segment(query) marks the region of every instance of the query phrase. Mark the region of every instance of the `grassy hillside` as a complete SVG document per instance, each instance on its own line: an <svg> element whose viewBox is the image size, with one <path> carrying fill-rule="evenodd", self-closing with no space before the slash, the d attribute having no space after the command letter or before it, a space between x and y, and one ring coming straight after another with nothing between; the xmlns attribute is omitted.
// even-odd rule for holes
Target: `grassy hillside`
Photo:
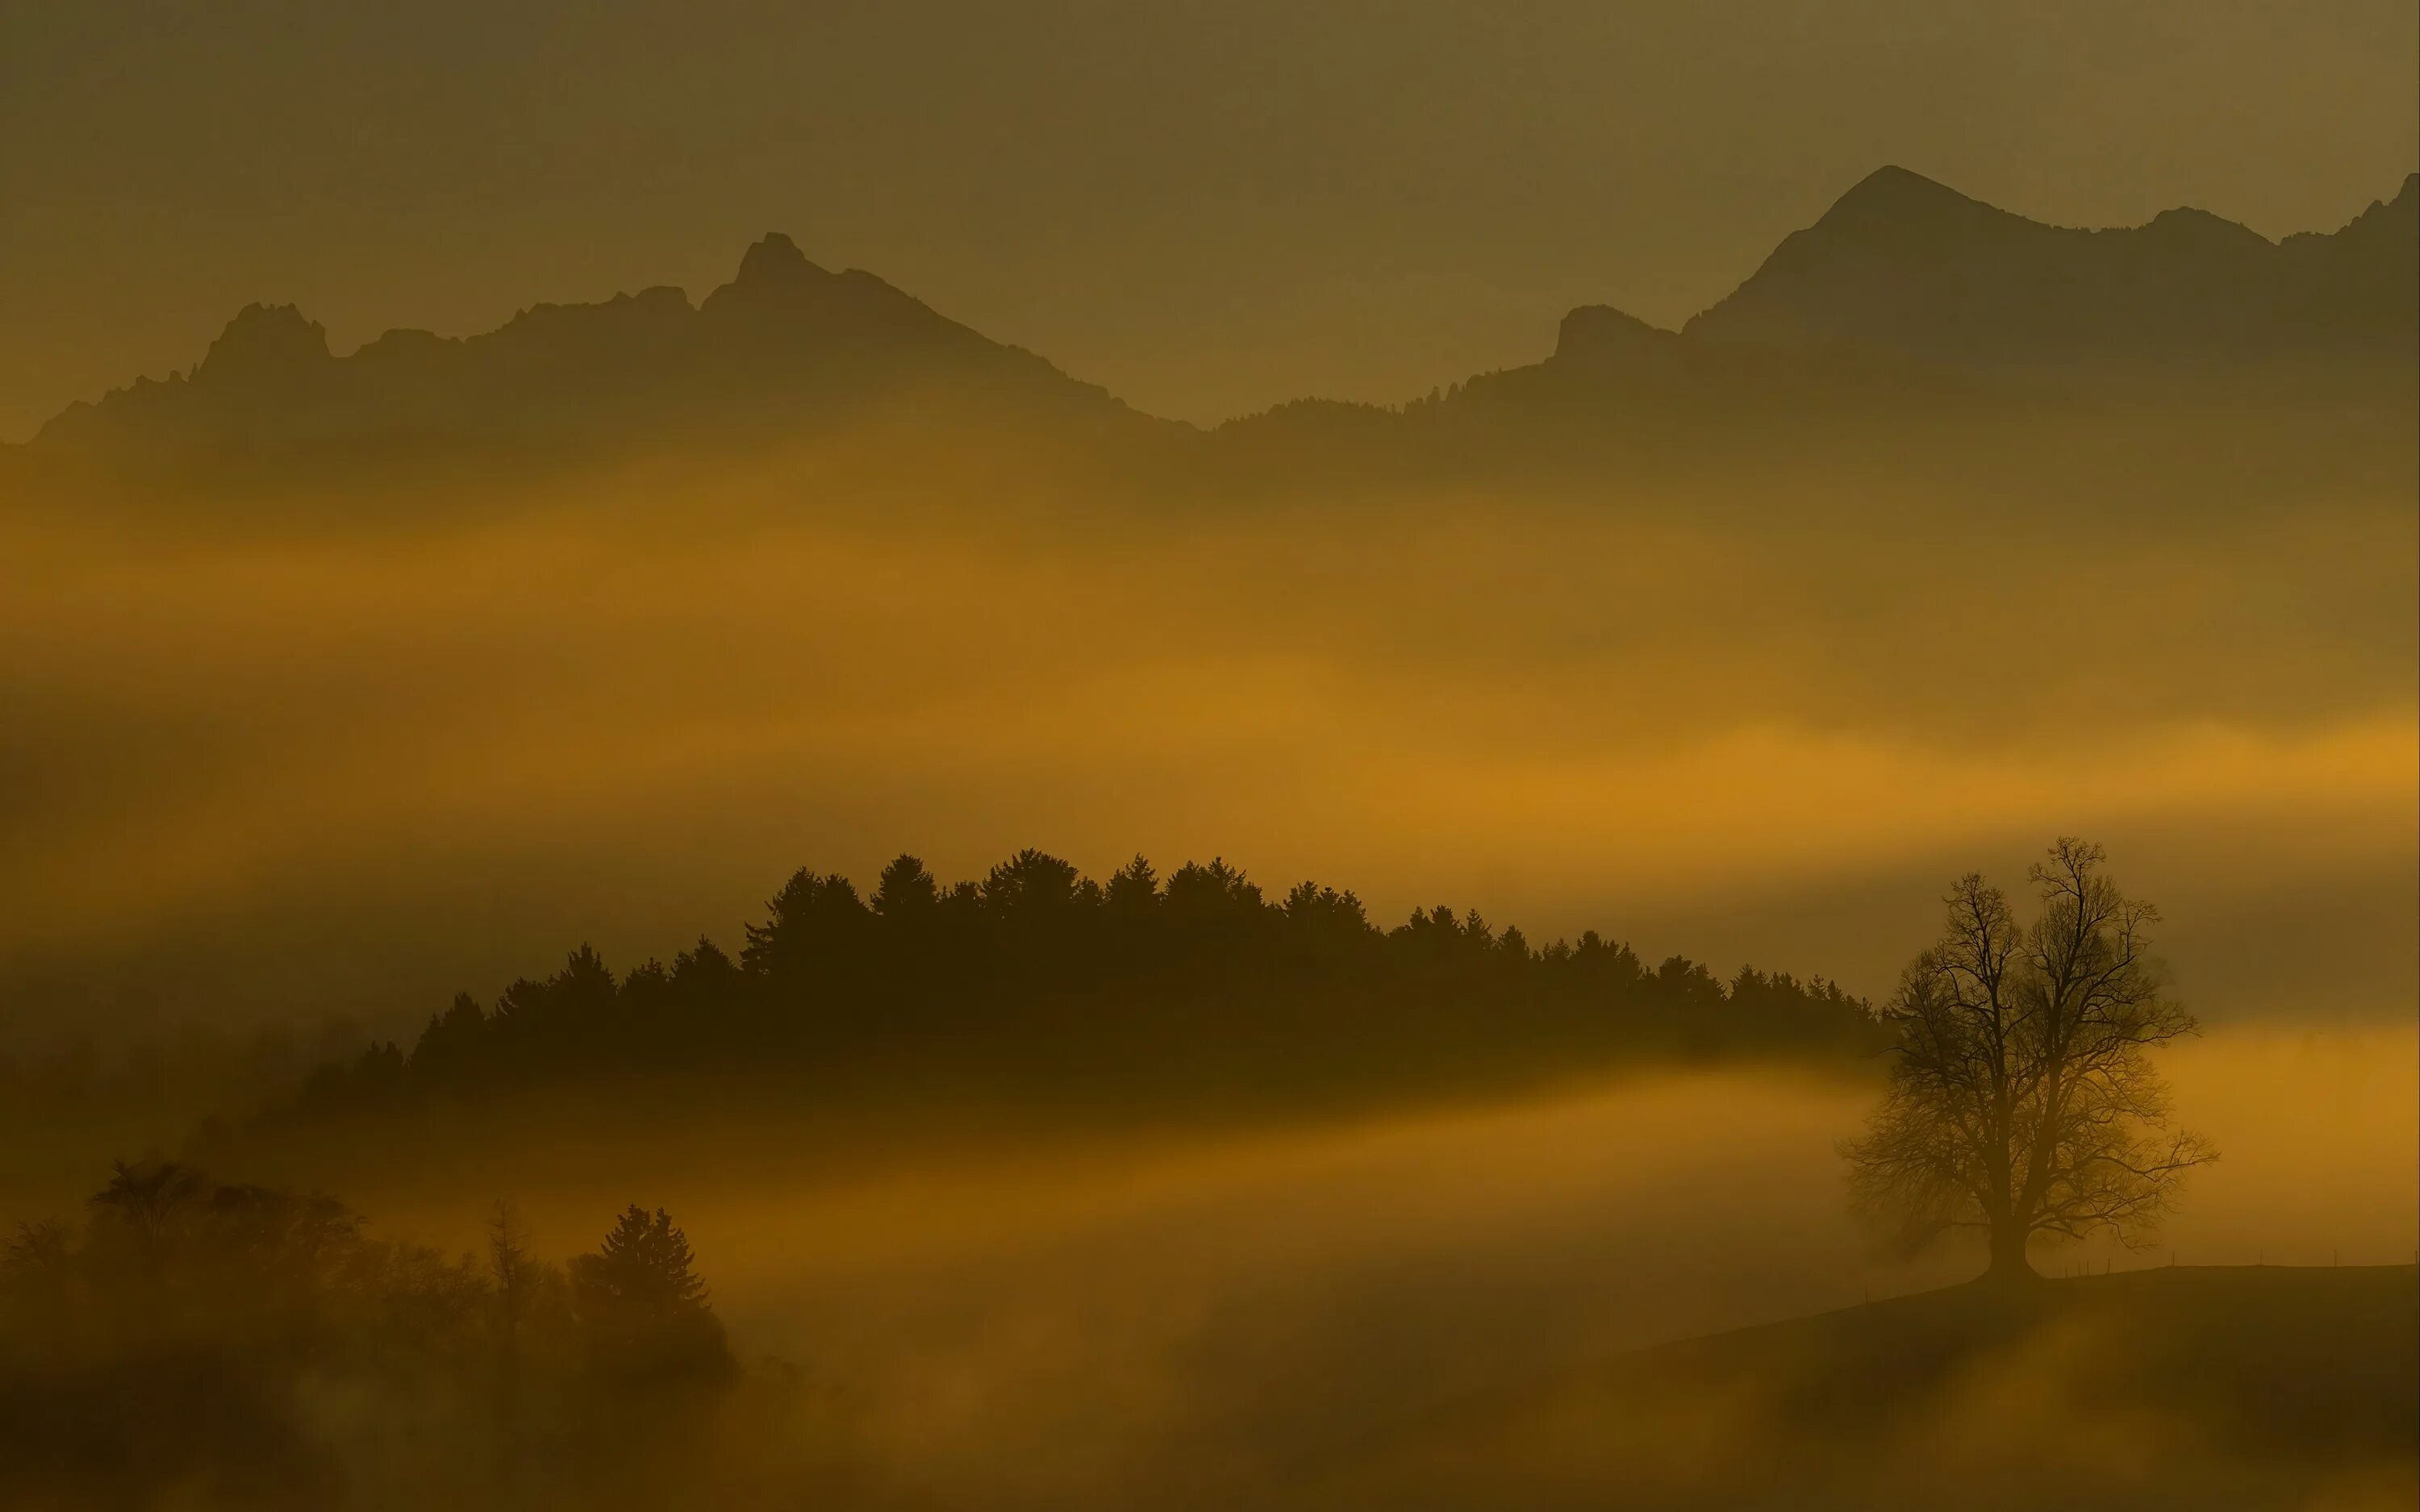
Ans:
<svg viewBox="0 0 2420 1512"><path fill-rule="evenodd" d="M2157 1269L2048 1282L2022 1296L1971 1285L1682 1343L1582 1369L1511 1396L1463 1404L1323 1474L1333 1504L1399 1507L1759 1506L1784 1507L2410 1507L2420 1475L2420 1284L2408 1267Z"/></svg>

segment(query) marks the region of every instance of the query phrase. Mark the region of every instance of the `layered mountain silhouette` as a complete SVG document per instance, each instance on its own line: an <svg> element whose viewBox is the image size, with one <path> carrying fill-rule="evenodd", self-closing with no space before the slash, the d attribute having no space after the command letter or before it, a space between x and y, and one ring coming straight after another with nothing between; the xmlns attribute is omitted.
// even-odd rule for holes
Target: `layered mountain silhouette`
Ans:
<svg viewBox="0 0 2420 1512"><path fill-rule="evenodd" d="M1031 352L989 340L861 270L835 273L810 262L788 237L772 233L748 249L734 278L693 306L681 289L659 285L595 304L537 304L491 332L454 340L418 330L392 330L347 357L331 353L323 328L292 305L252 305L238 314L191 373L139 383L61 413L39 432L36 443L103 448L163 443L271 450L289 444L603 434L725 424L776 424L902 393L994 405L1112 413L1125 409L1102 389L1074 380Z"/></svg>
<svg viewBox="0 0 2420 1512"><path fill-rule="evenodd" d="M1952 373L2108 369L2196 372L2242 366L2412 369L2420 341L2420 174L2335 232L2273 240L2203 211L2176 208L2139 227L2089 231L2046 225L1977 201L1907 170L1885 166L1857 184L1810 226L1790 236L1736 291L1672 332L1600 305L1570 313L1551 356L1533 367L1475 378L1445 407L1467 413L1601 403L1608 393L1650 405L1765 399L1847 373L1910 389ZM535 306L493 332L459 339L394 330L346 357L331 353L322 328L295 307L254 305L238 314L194 369L71 407L42 429L37 446L101 454L211 451L259 453L369 443L501 442L800 425L902 397L937 421L954 412L1170 429L1022 349L990 341L863 270L828 271L778 233L749 247L733 280L693 306L679 289L656 286L597 304ZM1314 402L1280 408L1254 426L1262 433L1352 430L1383 410Z"/></svg>
<svg viewBox="0 0 2420 1512"><path fill-rule="evenodd" d="M2091 231L2049 226L1984 204L1906 170L1887 166L1859 182L1814 224L1788 238L1742 287L1686 324L1687 336L1704 341L1847 346L1945 365L1989 366L2111 362L2133 364L2383 356L2412 360L2420 292L2420 174L2408 177L2392 202L2377 203L2335 234L2296 234L2278 243L2200 209L2169 209L2143 226Z"/></svg>

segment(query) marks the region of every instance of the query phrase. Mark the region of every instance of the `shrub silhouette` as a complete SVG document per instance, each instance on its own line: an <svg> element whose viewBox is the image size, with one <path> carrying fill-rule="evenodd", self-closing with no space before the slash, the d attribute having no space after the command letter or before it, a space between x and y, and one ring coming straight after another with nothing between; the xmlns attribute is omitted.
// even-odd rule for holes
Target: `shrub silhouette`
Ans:
<svg viewBox="0 0 2420 1512"><path fill-rule="evenodd" d="M597 1250L565 1268L535 1257L510 1210L499 1209L484 1257L449 1257L424 1246L372 1239L352 1211L330 1196L211 1179L192 1165L153 1160L117 1164L80 1228L58 1220L19 1224L0 1257L0 1502L10 1505L334 1507L368 1496L373 1505L639 1504L647 1476L694 1458L691 1440L734 1390L756 1388L733 1363L686 1237L664 1211L629 1208Z"/></svg>

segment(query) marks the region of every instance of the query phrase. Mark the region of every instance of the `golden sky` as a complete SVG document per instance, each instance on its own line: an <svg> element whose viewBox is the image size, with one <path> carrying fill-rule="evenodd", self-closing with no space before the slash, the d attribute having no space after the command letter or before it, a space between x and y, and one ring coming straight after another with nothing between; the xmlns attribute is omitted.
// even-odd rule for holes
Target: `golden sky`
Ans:
<svg viewBox="0 0 2420 1512"><path fill-rule="evenodd" d="M1196 515L1000 441L903 471L874 438L804 457L668 457L481 489L361 475L213 535L203 502L166 517L0 517L1 965L207 980L201 951L262 1011L340 996L302 960L336 961L378 1011L494 986L588 937L622 965L736 927L798 865L871 874L903 846L954 876L1036 843L1103 874L1140 848L1164 865L1223 854L1275 887L1307 875L1361 890L1389 922L1414 904L1474 905L1543 937L1601 926L1661 952L1833 975L1876 994L1931 928L1939 887L1975 865L2012 875L2055 833L2107 840L2125 878L2175 905L2180 967L2197 1002L2228 1011L2408 1016L2414 982L2415 563L2409 432L2280 413L2175 424L2083 404L2064 427L1823 462L1742 441L1659 479L1613 471L1557 487L1291 484ZM2420 24L2410 6L2230 6L1696 5L751 6L708 4L16 7L0 36L0 436L131 375L188 364L245 301L299 300L344 350L392 324L478 332L524 305L676 281L701 296L768 226L1160 410L1207 419L1305 392L1391 398L1544 352L1565 307L1602 299L1669 323L1726 293L1781 238L1885 161L2054 222L2130 223L2192 202L2273 234L2340 224L2413 166ZM261 939L292 933L293 980L261 980Z"/></svg>
<svg viewBox="0 0 2420 1512"><path fill-rule="evenodd" d="M1892 161L2022 213L2067 224L2131 224L2188 202L2273 235L2337 226L2413 169L2420 24L2407 0L2273 6L2190 0L1991 6L1922 0L1624 5L1411 0L1354 4L931 0L785 7L743 0L540 5L497 0L317 6L254 0L131 0L0 9L0 440L19 440L70 401L194 363L231 312L252 301L301 301L343 351L394 325L460 334L493 327L520 307L673 282L701 296L765 229L786 228L818 262L866 267L991 335L1028 346L1152 410L1208 421L1308 393L1388 400L1543 354L1565 308L1603 301L1670 324L1725 294L1780 239L1874 166Z"/></svg>
<svg viewBox="0 0 2420 1512"><path fill-rule="evenodd" d="M185 1129L181 1030L279 1025L354 1046L596 947L617 972L741 932L796 868L873 879L902 850L954 882L1032 845L1102 878L1131 858L1233 863L1274 898L1305 878L1357 891L1382 928L1440 904L1546 942L1597 929L1643 955L1820 977L1878 999L1940 929L1943 889L1976 870L2015 892L2054 836L2104 841L2114 880L2162 908L2153 953L2209 1035L2166 1052L2180 1119L2223 1149L2162 1242L2189 1265L2407 1263L2420 1236L2420 455L2409 366L2072 366L1959 375L1822 362L1659 366L1578 343L1526 396L1517 378L1385 422L1099 433L897 383L732 427L598 424L529 449L393 432L126 476L31 452L0 456L0 1043L124 1043L143 1107L94 1111L95 1127ZM1603 302L1677 327L1882 163L2056 224L2133 224L2190 204L2273 235L2335 228L2401 185L2420 154L2420 9L2410 1L1972 0L0 0L0 442L114 385L191 365L239 307L298 302L344 353L394 326L477 333L528 307L674 283L701 299L768 229L1156 412L1208 424L1306 393L1390 402L1546 354L1566 309ZM1637 1069L1505 1103L1090 1146L919 1103L891 1127L852 1096L654 1098L653 1119L556 1119L546 1091L427 1104L408 1160L244 1122L261 1175L356 1199L389 1232L476 1243L465 1200L545 1167L528 1212L551 1253L592 1243L597 1214L638 1193L682 1214L741 1351L778 1350L917 1502L1128 1506L1179 1465L1202 1505L1309 1446L1542 1381L1635 1345L1944 1283L1973 1257L1882 1262L1842 1211L1836 1150L1872 1090L1802 1068ZM2110 1379L2094 1358L2007 1354L2040 1442L2088 1445L2064 1415ZM69 1180L82 1108L0 1148L0 1200ZM1960 1390L1905 1443L2007 1440ZM1508 1433L1473 1483L1554 1471ZM230 409L284 421L293 387L235 382ZM2043 1257L2051 1267L2146 1259L2104 1246Z"/></svg>

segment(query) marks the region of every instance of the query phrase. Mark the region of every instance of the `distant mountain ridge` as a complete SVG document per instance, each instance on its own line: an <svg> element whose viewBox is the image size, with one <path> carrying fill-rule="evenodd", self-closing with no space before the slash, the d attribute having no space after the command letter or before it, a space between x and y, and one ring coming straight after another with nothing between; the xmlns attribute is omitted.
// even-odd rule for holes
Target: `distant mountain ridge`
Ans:
<svg viewBox="0 0 2420 1512"><path fill-rule="evenodd" d="M990 401L1118 413L1125 408L1097 386L1077 382L1031 351L988 340L862 270L833 273L809 261L787 236L771 233L748 249L734 278L692 306L682 289L658 285L595 304L535 304L489 333L449 339L420 330L391 330L346 357L331 353L323 328L291 305L250 305L237 315L192 372L148 380L64 411L37 434L37 445L198 444L269 449L287 443L374 439L497 439L732 421L774 421L901 391L937 391Z"/></svg>
<svg viewBox="0 0 2420 1512"><path fill-rule="evenodd" d="M1553 355L1536 367L1478 378L1497 403L1528 403L1546 388L1649 394L1678 389L1711 396L1801 382L1805 354L1928 371L2289 364L2412 366L2420 341L2420 173L2336 231L2270 239L2202 210L2172 209L2137 227L2084 231L2052 226L1989 206L1900 167L1883 167L1854 186L1812 224L1786 239L1745 284L1673 332L1601 305L1566 316ZM1070 416L1171 430L1027 350L989 340L863 270L830 271L809 261L788 236L770 234L748 249L734 278L693 306L682 290L658 285L596 304L536 304L494 332L460 338L393 330L345 357L331 353L323 329L292 305L250 305L233 319L194 369L71 406L39 432L37 446L108 454L171 448L271 453L296 447L683 432L700 426L783 426L888 398L911 397L936 416L954 407L1015 417ZM1358 408L1320 404L1267 417L1295 425Z"/></svg>
<svg viewBox="0 0 2420 1512"><path fill-rule="evenodd" d="M2081 230L2046 225L1977 201L1907 170L1885 166L1857 184L1812 225L1790 236L1740 288L1685 324L1690 338L1781 346L1845 345L1935 363L1979 367L2109 362L2142 363L2357 356L2412 357L2420 307L2420 175L2408 176L2393 201L2376 203L2336 233L2300 233L2274 243L2243 226L2195 208L2167 209L2141 227Z"/></svg>

